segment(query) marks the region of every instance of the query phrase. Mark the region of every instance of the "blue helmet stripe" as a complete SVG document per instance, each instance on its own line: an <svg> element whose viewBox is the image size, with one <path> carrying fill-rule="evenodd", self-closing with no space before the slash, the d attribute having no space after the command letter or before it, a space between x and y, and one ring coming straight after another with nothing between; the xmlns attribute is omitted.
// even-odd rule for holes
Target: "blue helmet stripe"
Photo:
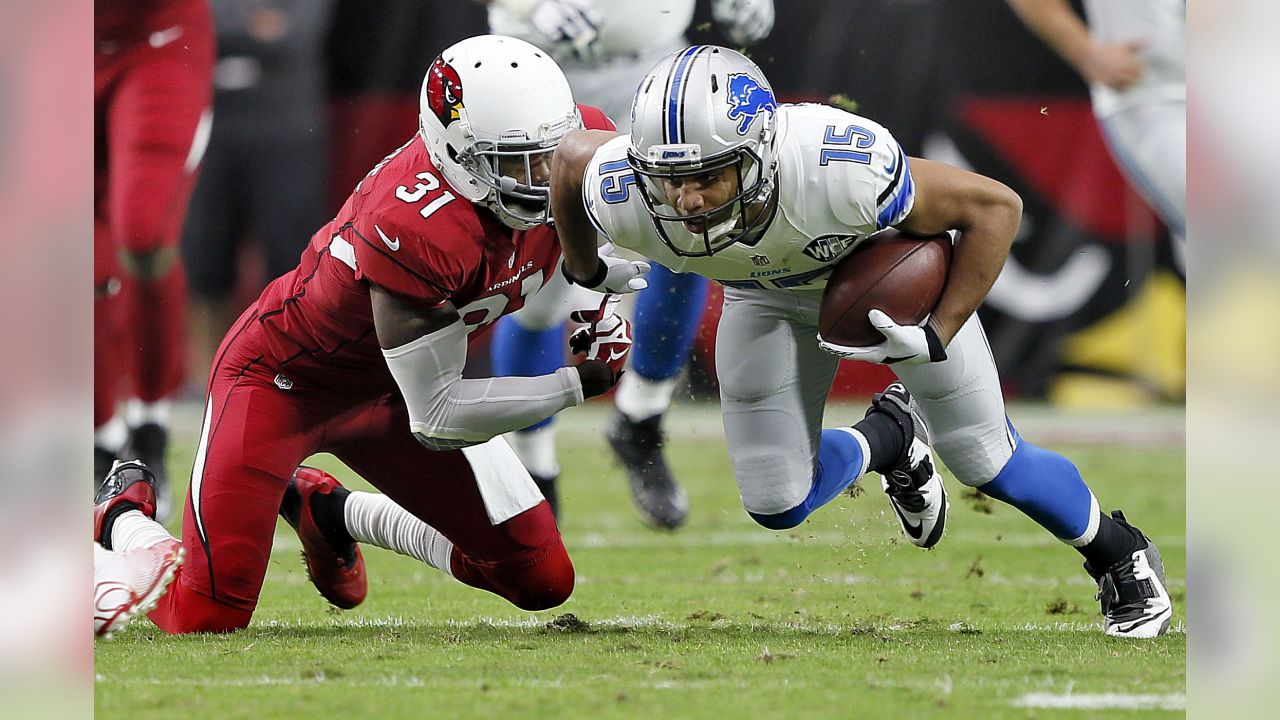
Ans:
<svg viewBox="0 0 1280 720"><path fill-rule="evenodd" d="M686 49L680 58L672 75L667 93L667 104L664 128L667 143L682 143L680 130L679 97L686 70L690 60L703 46L697 45Z"/></svg>

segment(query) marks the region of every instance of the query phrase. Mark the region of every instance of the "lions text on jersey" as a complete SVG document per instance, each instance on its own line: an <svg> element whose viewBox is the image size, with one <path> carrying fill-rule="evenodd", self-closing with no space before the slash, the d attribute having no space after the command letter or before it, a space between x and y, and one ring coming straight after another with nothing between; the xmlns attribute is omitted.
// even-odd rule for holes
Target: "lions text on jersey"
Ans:
<svg viewBox="0 0 1280 720"><path fill-rule="evenodd" d="M797 290L822 290L834 265L870 234L902 221L911 210L915 191L906 157L888 130L872 120L820 104L781 105L777 110L777 210L763 234L752 244L736 243L708 257L683 257L658 237L627 159L628 137L618 137L599 147L584 177L584 203L597 229L618 245L657 261L675 271L696 273L733 287ZM684 229L666 227L673 243L695 245L701 240Z"/></svg>

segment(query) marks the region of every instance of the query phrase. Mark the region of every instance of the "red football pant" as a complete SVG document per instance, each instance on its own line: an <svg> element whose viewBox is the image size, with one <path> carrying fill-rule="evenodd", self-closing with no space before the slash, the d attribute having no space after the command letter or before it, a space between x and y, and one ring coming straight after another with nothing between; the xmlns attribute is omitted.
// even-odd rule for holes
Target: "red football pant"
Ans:
<svg viewBox="0 0 1280 720"><path fill-rule="evenodd" d="M562 603L573 590L574 570L546 502L496 526L491 524L470 465L462 451L432 452L420 445L409 431L407 411L397 394L353 401L334 386L310 387L298 380L276 386L277 374L241 336L252 335L256 317L252 309L240 320L221 349L210 380L210 394L184 515L183 542L188 554L171 590L150 617L166 632L228 631L247 626L257 602L268 564L278 510L288 482L298 464L316 452L330 452L403 507L445 535L455 545L451 571L462 582L494 593L525 609L545 609Z"/></svg>
<svg viewBox="0 0 1280 720"><path fill-rule="evenodd" d="M119 251L144 252L177 247L183 218L207 134L214 52L212 21L206 3L189 3L192 12L177 25L181 34L154 48L148 35L99 46L95 54L95 221L95 289L99 290L112 276L124 283L122 294L107 298L95 292L95 321L106 322L111 336L96 331L95 364L95 419L112 416L120 371L130 374L134 392L145 401L160 400L180 386L185 368L184 322L185 286L180 262L176 262L164 277L155 282L136 282L124 276L115 260Z"/></svg>

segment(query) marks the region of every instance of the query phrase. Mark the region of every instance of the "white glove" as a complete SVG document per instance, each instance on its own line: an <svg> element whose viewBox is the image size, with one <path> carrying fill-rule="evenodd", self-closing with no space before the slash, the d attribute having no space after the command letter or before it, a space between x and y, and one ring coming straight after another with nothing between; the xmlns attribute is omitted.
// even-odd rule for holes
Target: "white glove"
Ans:
<svg viewBox="0 0 1280 720"><path fill-rule="evenodd" d="M640 291L648 286L648 282L644 275L650 271L650 263L643 261L634 261L614 256L615 245L607 243L598 249L599 265L593 277L580 281L570 276L562 263L561 270L567 280L572 284L577 284L600 292L622 294Z"/></svg>
<svg viewBox="0 0 1280 720"><path fill-rule="evenodd" d="M824 350L842 358L884 364L921 364L946 360L945 349L936 330L928 318L920 325L899 325L883 312L877 309L868 312L868 318L872 325L886 337L885 341L873 346L863 347L844 346L827 342L819 334L817 343Z"/></svg>
<svg viewBox="0 0 1280 720"><path fill-rule="evenodd" d="M602 20L595 7L594 0L495 0L490 4L499 6L515 17L528 22L536 32L545 37L551 51L563 50L580 59L586 59L594 53L594 44L598 37Z"/></svg>
<svg viewBox="0 0 1280 720"><path fill-rule="evenodd" d="M712 7L713 17L722 31L734 44L747 45L757 42L767 36L773 28L775 19L775 12L773 0L713 0Z"/></svg>

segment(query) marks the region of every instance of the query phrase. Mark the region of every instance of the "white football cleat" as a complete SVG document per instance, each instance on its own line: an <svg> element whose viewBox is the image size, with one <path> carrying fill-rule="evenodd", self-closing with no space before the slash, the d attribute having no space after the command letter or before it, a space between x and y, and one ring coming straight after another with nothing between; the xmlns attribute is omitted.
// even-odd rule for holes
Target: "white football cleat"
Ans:
<svg viewBox="0 0 1280 720"><path fill-rule="evenodd" d="M94 561L94 634L99 637L108 638L135 617L149 613L168 589L185 558L185 549L178 540L168 540L149 547L120 551L111 551L95 548Z"/></svg>
<svg viewBox="0 0 1280 720"><path fill-rule="evenodd" d="M1100 571L1085 563L1084 567L1098 584L1098 598L1103 613L1105 633L1110 636L1133 638L1153 638L1166 633L1172 617L1172 603L1165 586L1163 563L1158 549L1145 535L1128 523L1120 511L1114 511L1111 516L1117 522L1135 531L1139 539L1139 547L1128 556L1110 567Z"/></svg>
<svg viewBox="0 0 1280 720"><path fill-rule="evenodd" d="M902 383L895 382L873 397L871 412L881 411L890 414L909 435L908 447L899 463L882 475L882 486L905 534L912 543L919 547L932 548L943 536L949 503L946 492L932 455L928 430L917 404Z"/></svg>

